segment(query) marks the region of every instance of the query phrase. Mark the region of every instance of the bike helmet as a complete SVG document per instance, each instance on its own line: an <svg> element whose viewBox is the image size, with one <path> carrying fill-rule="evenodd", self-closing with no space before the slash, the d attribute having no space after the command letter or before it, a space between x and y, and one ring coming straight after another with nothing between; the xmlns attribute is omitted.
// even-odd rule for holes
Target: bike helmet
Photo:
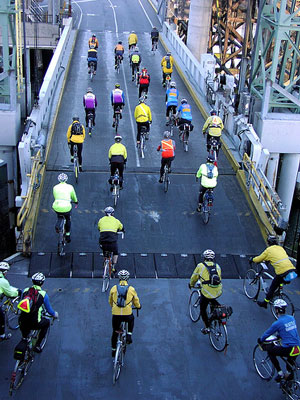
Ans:
<svg viewBox="0 0 300 400"><path fill-rule="evenodd" d="M60 183L63 182L67 182L68 178L68 175L64 173L62 173L58 175L58 180Z"/></svg>
<svg viewBox="0 0 300 400"><path fill-rule="evenodd" d="M118 44L122 44L122 41L119 41Z"/></svg>
<svg viewBox="0 0 300 400"><path fill-rule="evenodd" d="M181 101L181 104L183 104L187 103L187 101L184 97Z"/></svg>
<svg viewBox="0 0 300 400"><path fill-rule="evenodd" d="M274 307L276 311L280 312L281 313L285 313L286 309L288 305L283 299L276 299L273 304Z"/></svg>
<svg viewBox="0 0 300 400"><path fill-rule="evenodd" d="M212 116L213 115L217 115L217 112L214 108L212 111L211 109L210 115Z"/></svg>
<svg viewBox="0 0 300 400"><path fill-rule="evenodd" d="M209 260L213 260L215 259L215 255L214 251L213 251L209 249L208 249L204 251L203 254L204 259Z"/></svg>
<svg viewBox="0 0 300 400"><path fill-rule="evenodd" d="M40 286L44 283L45 279L45 277L43 273L39 272L37 273L35 273L32 277L32 281L34 285L36 285Z"/></svg>
<svg viewBox="0 0 300 400"><path fill-rule="evenodd" d="M118 83L116 83L115 86L115 88L120 88L120 84Z"/></svg>
<svg viewBox="0 0 300 400"><path fill-rule="evenodd" d="M10 266L7 262L3 261L1 262L0 263L0 271L5 272L9 271L10 267Z"/></svg>
<svg viewBox="0 0 300 400"><path fill-rule="evenodd" d="M176 82L172 81L170 84L171 89L172 88L176 88Z"/></svg>
<svg viewBox="0 0 300 400"><path fill-rule="evenodd" d="M134 49L135 52L139 51L139 50L138 46L135 46L135 51Z"/></svg>
<svg viewBox="0 0 300 400"><path fill-rule="evenodd" d="M123 280L128 281L130 277L130 273L127 270L123 269L124 270L120 270L118 273L118 276L119 280Z"/></svg>
<svg viewBox="0 0 300 400"><path fill-rule="evenodd" d="M165 131L163 135L165 139L166 138L169 138L170 136L170 132L169 131Z"/></svg>
<svg viewBox="0 0 300 400"><path fill-rule="evenodd" d="M90 87L88 87L87 90L87 92L89 92L93 93L93 89Z"/></svg>
<svg viewBox="0 0 300 400"><path fill-rule="evenodd" d="M145 103L145 97L143 96L142 95L139 99L139 103Z"/></svg>
<svg viewBox="0 0 300 400"><path fill-rule="evenodd" d="M169 56L171 56L171 52L167 52L167 56L171 57Z"/></svg>
<svg viewBox="0 0 300 400"><path fill-rule="evenodd" d="M121 142L122 140L122 136L120 135L116 135L114 138L115 141L117 142Z"/></svg>
<svg viewBox="0 0 300 400"><path fill-rule="evenodd" d="M131 33L135 33L135 31L131 31Z"/></svg>
<svg viewBox="0 0 300 400"><path fill-rule="evenodd" d="M104 211L107 216L112 216L114 213L114 208L110 206L106 207Z"/></svg>
<svg viewBox="0 0 300 400"><path fill-rule="evenodd" d="M96 38L96 35L94 34L92 34L92 37Z"/></svg>
<svg viewBox="0 0 300 400"><path fill-rule="evenodd" d="M73 117L73 121L79 121L79 117L76 115L74 116Z"/></svg>
<svg viewBox="0 0 300 400"><path fill-rule="evenodd" d="M267 242L269 246L273 245L277 245L278 244L277 239L278 238L274 235L269 235L267 239Z"/></svg>
<svg viewBox="0 0 300 400"><path fill-rule="evenodd" d="M210 163L214 163L215 159L210 156L207 157L207 162Z"/></svg>

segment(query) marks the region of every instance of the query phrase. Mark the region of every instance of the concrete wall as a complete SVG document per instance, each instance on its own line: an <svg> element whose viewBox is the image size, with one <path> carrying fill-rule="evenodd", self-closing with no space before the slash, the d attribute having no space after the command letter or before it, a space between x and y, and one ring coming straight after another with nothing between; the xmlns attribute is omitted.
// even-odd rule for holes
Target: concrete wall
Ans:
<svg viewBox="0 0 300 400"><path fill-rule="evenodd" d="M6 111L0 110L0 119L1 123L0 134L0 144L6 146L16 146L20 137L21 121L21 115L20 104L17 103L16 110L12 110Z"/></svg>

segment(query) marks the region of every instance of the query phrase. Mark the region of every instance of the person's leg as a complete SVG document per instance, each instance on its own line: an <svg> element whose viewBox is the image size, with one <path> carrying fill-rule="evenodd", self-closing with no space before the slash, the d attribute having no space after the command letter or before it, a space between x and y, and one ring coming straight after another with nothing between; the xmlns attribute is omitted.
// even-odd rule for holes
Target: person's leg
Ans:
<svg viewBox="0 0 300 400"><path fill-rule="evenodd" d="M82 170L82 157L83 143L78 143L77 145L78 149L78 154L79 166Z"/></svg>
<svg viewBox="0 0 300 400"><path fill-rule="evenodd" d="M86 127L88 127L88 110L89 109L85 108L86 118L85 117L86 123Z"/></svg>
<svg viewBox="0 0 300 400"><path fill-rule="evenodd" d="M123 180L124 164L125 163L118 163L119 175L121 179L122 180Z"/></svg>
<svg viewBox="0 0 300 400"><path fill-rule="evenodd" d="M210 300L201 294L200 305L200 313L203 321L205 325L205 328L209 328L209 322L207 312L207 307L210 301Z"/></svg>
<svg viewBox="0 0 300 400"><path fill-rule="evenodd" d="M115 355L116 348L118 335L116 332L116 331L120 329L120 327L122 320L122 316L114 315L112 317L112 330L111 343L112 353L112 357L116 356Z"/></svg>
<svg viewBox="0 0 300 400"><path fill-rule="evenodd" d="M291 347L285 348L281 346L277 346L273 344L267 347L267 351L270 359L275 368L278 373L278 376L274 379L277 380L281 380L279 379L283 377L283 372L281 369L277 356L288 356L291 350Z"/></svg>
<svg viewBox="0 0 300 400"><path fill-rule="evenodd" d="M0 336L6 335L5 334L5 314L1 307L0 308Z"/></svg>
<svg viewBox="0 0 300 400"><path fill-rule="evenodd" d="M46 335L47 332L50 325L50 320L46 318L42 318L41 320L34 328L40 330L38 338L36 344L36 348L40 347L42 341Z"/></svg>
<svg viewBox="0 0 300 400"><path fill-rule="evenodd" d="M280 275L276 275L272 281L272 282L269 289L268 290L265 300L268 301L272 298L274 293L276 290L280 285L280 284L284 282L283 277Z"/></svg>
<svg viewBox="0 0 300 400"><path fill-rule="evenodd" d="M170 110L171 106L167 106L166 111L166 126L170 125L169 124L170 114Z"/></svg>
<svg viewBox="0 0 300 400"><path fill-rule="evenodd" d="M139 88L139 95L138 95L140 99L142 91L142 86L140 83Z"/></svg>
<svg viewBox="0 0 300 400"><path fill-rule="evenodd" d="M26 322L22 321L21 316L19 319L19 323L20 329L22 336L22 338L27 338L32 328Z"/></svg>
<svg viewBox="0 0 300 400"><path fill-rule="evenodd" d="M206 188L201 185L200 184L199 196L198 203L202 205L203 201L203 197L205 192L206 192L207 188Z"/></svg>
<svg viewBox="0 0 300 400"><path fill-rule="evenodd" d="M166 158L162 158L161 161L160 176L159 182L162 183L162 179L164 172L164 166L166 165L167 161L167 159Z"/></svg>
<svg viewBox="0 0 300 400"><path fill-rule="evenodd" d="M140 143L141 129L142 123L137 122L137 143Z"/></svg>
<svg viewBox="0 0 300 400"><path fill-rule="evenodd" d="M112 269L115 274L117 271L115 266L116 266L118 259L118 246L117 241L112 243L111 243L110 247L112 252L113 252Z"/></svg>
<svg viewBox="0 0 300 400"><path fill-rule="evenodd" d="M66 221L65 230L66 230L66 234L70 234L71 226L71 211L68 212L64 213L63 212Z"/></svg>
<svg viewBox="0 0 300 400"><path fill-rule="evenodd" d="M71 158L71 162L74 162L74 144L71 140L70 145L70 150Z"/></svg>
<svg viewBox="0 0 300 400"><path fill-rule="evenodd" d="M95 112L96 110L94 109L96 108L92 109L91 110L93 114L93 126L95 126Z"/></svg>
<svg viewBox="0 0 300 400"><path fill-rule="evenodd" d="M126 321L128 324L128 329L127 336L126 340L127 344L131 344L132 342L132 335L134 327L134 315L132 314L127 316L126 317Z"/></svg>

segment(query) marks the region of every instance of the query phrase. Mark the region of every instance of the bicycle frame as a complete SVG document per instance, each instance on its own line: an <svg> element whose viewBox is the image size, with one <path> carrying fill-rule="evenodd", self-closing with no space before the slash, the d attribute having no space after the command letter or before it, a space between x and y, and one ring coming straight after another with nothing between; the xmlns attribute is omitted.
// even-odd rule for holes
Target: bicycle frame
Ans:
<svg viewBox="0 0 300 400"><path fill-rule="evenodd" d="M94 119L93 114L92 112L89 112L87 116L88 120L88 128L89 132L88 132L91 137L92 134L93 119L93 117Z"/></svg>
<svg viewBox="0 0 300 400"><path fill-rule="evenodd" d="M57 252L59 256L61 256L65 255L64 248L66 243L65 238L65 228L66 220L64 215L60 214L56 217L59 221L59 223L57 223L58 229L58 248Z"/></svg>
<svg viewBox="0 0 300 400"><path fill-rule="evenodd" d="M115 129L116 133L118 132L118 128L119 124L121 111L119 107L117 107L115 111Z"/></svg>
<svg viewBox="0 0 300 400"><path fill-rule="evenodd" d="M209 221L211 211L213 204L213 189L207 189L204 194L203 199L203 204L201 212L202 213L203 221L206 225Z"/></svg>
<svg viewBox="0 0 300 400"><path fill-rule="evenodd" d="M146 137L149 131L148 130L145 126L143 126L141 127L140 144L139 146L140 150L140 154L141 158L145 158L145 150L146 144L145 146Z"/></svg>
<svg viewBox="0 0 300 400"><path fill-rule="evenodd" d="M73 148L73 152L74 160L73 164L75 177L76 183L78 183L79 169L78 151L78 148L76 144L75 144Z"/></svg>
<svg viewBox="0 0 300 400"><path fill-rule="evenodd" d="M120 180L118 168L115 172L115 174L112 179L112 183L113 187L112 193L114 206L116 207L118 199L120 195Z"/></svg>

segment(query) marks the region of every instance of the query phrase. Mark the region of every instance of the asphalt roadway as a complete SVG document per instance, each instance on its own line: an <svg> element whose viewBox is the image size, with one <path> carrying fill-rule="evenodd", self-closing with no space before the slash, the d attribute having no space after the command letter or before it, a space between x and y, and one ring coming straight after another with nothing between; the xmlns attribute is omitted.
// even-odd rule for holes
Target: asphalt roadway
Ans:
<svg viewBox="0 0 300 400"><path fill-rule="evenodd" d="M107 293L101 293L101 281L97 279L49 279L45 283L53 308L59 312L60 318L51 328L49 340L42 354L37 355L30 371L14 398L26 400L67 400L134 399L187 400L218 400L222 399L241 400L267 399L280 400L282 395L275 381L266 382L261 380L254 370L252 359L252 352L258 336L274 321L270 311L261 309L243 294L241 280L223 280L224 291L220 301L233 307L233 313L228 322L229 345L226 354L217 352L211 347L208 337L200 333L203 322L192 323L188 315L189 291L187 287L188 280L180 279L137 279L131 281L140 298L142 309L135 323L133 342L126 352L124 368L116 385L112 386L112 363L110 347L111 325L111 315ZM14 332L10 341L0 343L1 351L0 376L0 400L8 399L9 380L14 364L13 349L20 338L20 332ZM291 284L288 291L298 310L300 305L299 292L299 281ZM30 281L25 276L9 274L10 283L24 288Z"/></svg>

